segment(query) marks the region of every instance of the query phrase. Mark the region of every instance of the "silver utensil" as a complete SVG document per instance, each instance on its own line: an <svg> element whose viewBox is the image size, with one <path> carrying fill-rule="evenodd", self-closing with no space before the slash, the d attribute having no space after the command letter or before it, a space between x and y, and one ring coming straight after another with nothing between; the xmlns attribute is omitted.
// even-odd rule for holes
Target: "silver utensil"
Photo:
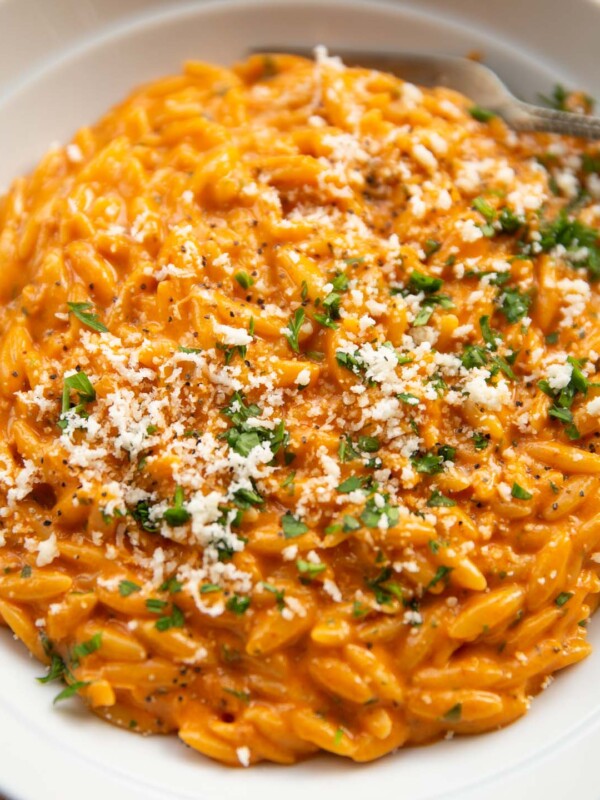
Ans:
<svg viewBox="0 0 600 800"><path fill-rule="evenodd" d="M405 80L426 87L445 86L461 93L473 100L478 106L502 117L511 128L520 131L542 131L575 136L591 139L600 139L600 117L567 112L538 106L520 100L514 96L496 74L488 67L469 59L451 56L427 55L416 53L395 53L347 49L334 51L347 66L358 66L393 73ZM310 48L262 47L251 50L255 53L289 53L311 58L315 52Z"/></svg>

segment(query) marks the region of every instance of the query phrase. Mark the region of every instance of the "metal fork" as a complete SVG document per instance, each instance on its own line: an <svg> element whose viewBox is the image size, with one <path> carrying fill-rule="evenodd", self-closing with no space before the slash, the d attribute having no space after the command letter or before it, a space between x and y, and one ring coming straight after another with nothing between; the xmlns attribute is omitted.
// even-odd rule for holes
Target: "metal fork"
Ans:
<svg viewBox="0 0 600 800"><path fill-rule="evenodd" d="M444 86L460 92L474 101L477 105L502 117L511 128L520 131L542 131L569 135L592 139L600 139L600 117L573 113L542 107L524 102L515 97L501 80L490 68L475 61L460 57L406 53L348 50L336 50L346 66L358 66L393 73L405 80L425 87ZM253 53L289 53L311 58L315 52L312 48L261 47L253 49Z"/></svg>

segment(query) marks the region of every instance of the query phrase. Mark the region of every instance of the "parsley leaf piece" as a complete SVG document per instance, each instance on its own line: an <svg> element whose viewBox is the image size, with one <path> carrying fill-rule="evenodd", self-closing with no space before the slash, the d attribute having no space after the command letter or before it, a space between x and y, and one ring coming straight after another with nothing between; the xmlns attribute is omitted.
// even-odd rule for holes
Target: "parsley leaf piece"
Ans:
<svg viewBox="0 0 600 800"><path fill-rule="evenodd" d="M74 667L78 666L81 659L97 651L101 647L102 637L102 633L98 632L88 640L79 643L74 646L71 651L71 662Z"/></svg>
<svg viewBox="0 0 600 800"><path fill-rule="evenodd" d="M321 563L314 563L301 559L296 559L296 565L299 573L311 579L315 577L326 570L326 565Z"/></svg>
<svg viewBox="0 0 600 800"><path fill-rule="evenodd" d="M336 491L340 493L346 494L362 488L365 479L359 476L354 475L349 477L341 483L336 487Z"/></svg>
<svg viewBox="0 0 600 800"><path fill-rule="evenodd" d="M161 614L164 609L168 606L168 602L160 599L154 598L150 598L145 601L145 605L148 611L155 614Z"/></svg>
<svg viewBox="0 0 600 800"><path fill-rule="evenodd" d="M342 529L344 533L352 532L358 530L361 526L360 522L354 516L346 514L343 519Z"/></svg>
<svg viewBox="0 0 600 800"><path fill-rule="evenodd" d="M200 593L203 594L212 593L221 591L221 587L216 584L204 584L200 586Z"/></svg>
<svg viewBox="0 0 600 800"><path fill-rule="evenodd" d="M264 500L259 493L252 489L242 488L236 490L233 496L234 503L238 508L247 509L253 506L259 506L264 504Z"/></svg>
<svg viewBox="0 0 600 800"><path fill-rule="evenodd" d="M550 95L539 94L538 96L541 102L549 107L559 111L568 111L567 102L569 94L563 85L556 83Z"/></svg>
<svg viewBox="0 0 600 800"><path fill-rule="evenodd" d="M235 593L232 598L231 596L225 605L226 609L239 617L247 611L250 606L251 600L249 597L241 597Z"/></svg>
<svg viewBox="0 0 600 800"><path fill-rule="evenodd" d="M462 714L462 704L458 703L453 706L443 715L442 719L447 722L456 722L460 721Z"/></svg>
<svg viewBox="0 0 600 800"><path fill-rule="evenodd" d="M307 525L295 516L288 510L281 518L281 524L285 539L295 538L304 534L309 530Z"/></svg>
<svg viewBox="0 0 600 800"><path fill-rule="evenodd" d="M568 261L575 253L577 258L570 261L574 268L586 268L591 281L597 281L600 277L600 247L599 243L600 235L597 229L588 226L576 219L570 219L564 208L554 221L544 224L540 231L541 236L540 245L545 253L552 250L558 245L562 245L566 251L564 256ZM583 247L588 252L584 259L580 258Z"/></svg>
<svg viewBox="0 0 600 800"><path fill-rule="evenodd" d="M373 453L377 452L380 448L380 442L378 438L374 436L361 435L358 439L358 448L363 452Z"/></svg>
<svg viewBox="0 0 600 800"><path fill-rule="evenodd" d="M179 527L185 524L191 519L191 514L183 507L184 499L183 487L177 486L175 492L173 500L173 506L165 510L163 517L169 527Z"/></svg>
<svg viewBox="0 0 600 800"><path fill-rule="evenodd" d="M336 360L339 365L347 369L357 376L361 378L361 373L364 369L364 365L361 358L355 355L341 351L336 351Z"/></svg>
<svg viewBox="0 0 600 800"><path fill-rule="evenodd" d="M135 583L131 581L127 580L121 580L118 587L119 593L122 597L127 597L142 590L141 587Z"/></svg>
<svg viewBox="0 0 600 800"><path fill-rule="evenodd" d="M349 286L349 279L345 273L338 273L331 283L332 283L334 293L335 292L344 292L348 290Z"/></svg>
<svg viewBox="0 0 600 800"><path fill-rule="evenodd" d="M555 603L559 608L565 605L573 595L573 592L561 592L555 599Z"/></svg>
<svg viewBox="0 0 600 800"><path fill-rule="evenodd" d="M53 704L60 702L73 696L81 689L91 684L89 681L77 681L70 684L57 695L53 700Z"/></svg>
<svg viewBox="0 0 600 800"><path fill-rule="evenodd" d="M70 395L71 391L75 391L78 397L78 402L74 409L77 414L84 417L87 416L84 407L87 404L93 402L96 398L96 393L92 384L85 372L79 371L65 377L63 386L61 414L57 425L64 430L67 426L67 421L63 416L72 409Z"/></svg>
<svg viewBox="0 0 600 800"><path fill-rule="evenodd" d="M386 565L375 578L367 579L365 581L366 586L372 590L374 594L376 602L380 605L390 604L395 599L402 602L403 598L403 594L402 587L394 581L389 580L393 572L390 567Z"/></svg>
<svg viewBox="0 0 600 800"><path fill-rule="evenodd" d="M486 435L480 432L474 432L472 438L474 445L475 451L481 451L486 449L489 445L489 440Z"/></svg>
<svg viewBox="0 0 600 800"><path fill-rule="evenodd" d="M442 472L444 468L443 465L444 459L443 457L432 452L428 452L421 456L415 456L411 457L411 463L417 473L423 474L434 475Z"/></svg>
<svg viewBox="0 0 600 800"><path fill-rule="evenodd" d="M185 622L185 618L183 612L177 605L173 604L170 615L166 615L161 617L156 621L155 626L159 631L163 632L173 628L180 628L184 626Z"/></svg>
<svg viewBox="0 0 600 800"><path fill-rule="evenodd" d="M521 293L519 289L515 287L507 287L500 293L499 300L499 309L510 323L515 323L521 320L527 315L531 302L531 296L525 293Z"/></svg>
<svg viewBox="0 0 600 800"><path fill-rule="evenodd" d="M350 435L344 434L340 440L338 447L338 456L340 463L346 463L355 459L358 458L359 454L354 447Z"/></svg>
<svg viewBox="0 0 600 800"><path fill-rule="evenodd" d="M421 291L427 294L437 292L442 287L443 283L442 279L427 275L417 270L413 270L410 275L408 287L412 292L417 293Z"/></svg>
<svg viewBox="0 0 600 800"><path fill-rule="evenodd" d="M429 507L452 507L456 506L456 501L443 495L439 490L435 489L432 493L426 505Z"/></svg>
<svg viewBox="0 0 600 800"><path fill-rule="evenodd" d="M452 571L453 568L448 566L440 565L437 570L434 576L427 585L427 590L437 585L441 581L445 580L449 575Z"/></svg>
<svg viewBox="0 0 600 800"><path fill-rule="evenodd" d="M485 366L487 363L488 352L482 345L466 345L460 358L463 366L467 369L471 369Z"/></svg>
<svg viewBox="0 0 600 800"><path fill-rule="evenodd" d="M237 282L242 288L246 290L250 288L254 283L254 279L250 276L248 272L242 270L235 273L234 277Z"/></svg>
<svg viewBox="0 0 600 800"><path fill-rule="evenodd" d="M434 239L430 238L425 241L424 248L425 256L427 259L440 250L442 246L441 242Z"/></svg>
<svg viewBox="0 0 600 800"><path fill-rule="evenodd" d="M360 521L366 526L370 528L378 528L383 517L384 518L386 527L393 527L398 523L399 517L399 512L398 507L390 504L386 495L383 506L377 504L374 498L369 499L360 515Z"/></svg>
<svg viewBox="0 0 600 800"><path fill-rule="evenodd" d="M522 216L518 215L509 208L505 207L501 211L498 218L501 228L504 233L513 234L517 232L521 228L525 226L526 221Z"/></svg>
<svg viewBox="0 0 600 800"><path fill-rule="evenodd" d="M203 351L199 348L195 348L182 346L178 346L178 351L185 354L199 354Z"/></svg>
<svg viewBox="0 0 600 800"><path fill-rule="evenodd" d="M172 577L160 584L159 590L168 592L171 594L175 594L181 591L184 585L174 577Z"/></svg>
<svg viewBox="0 0 600 800"><path fill-rule="evenodd" d="M511 493L511 497L522 500L530 500L534 496L518 484L519 483L514 482L512 486Z"/></svg>
<svg viewBox="0 0 600 800"><path fill-rule="evenodd" d="M274 595L277 608L281 612L285 607L285 590L281 590L272 584L263 581L262 585L264 589Z"/></svg>
<svg viewBox="0 0 600 800"><path fill-rule="evenodd" d="M154 533L158 530L159 526L158 520L151 519L151 508L147 501L141 500L136 505L134 509L130 510L130 514L139 524L142 529L150 533Z"/></svg>
<svg viewBox="0 0 600 800"><path fill-rule="evenodd" d="M474 105L469 108L468 111L472 118L482 123L486 123L497 116L495 113L482 107L478 105Z"/></svg>
<svg viewBox="0 0 600 800"><path fill-rule="evenodd" d="M483 197L479 196L473 200L472 207L481 214L488 223L494 222L496 218L496 211Z"/></svg>
<svg viewBox="0 0 600 800"><path fill-rule="evenodd" d="M496 351L497 349L497 339L500 338L500 334L491 328L490 323L490 319L487 314L479 319L479 323L483 338L489 350Z"/></svg>
<svg viewBox="0 0 600 800"><path fill-rule="evenodd" d="M304 322L305 316L304 308L300 307L294 312L293 317L289 320L287 329L289 332L284 335L290 347L294 352L299 353L300 351L298 339L300 330Z"/></svg>
<svg viewBox="0 0 600 800"><path fill-rule="evenodd" d="M108 328L101 322L96 314L89 311L94 307L91 303L83 302L68 302L67 304L70 313L71 313L83 324L95 331L102 333L108 332Z"/></svg>
<svg viewBox="0 0 600 800"><path fill-rule="evenodd" d="M411 406L415 406L419 404L419 398L415 395L411 393L406 392L402 392L397 395L397 398L406 404Z"/></svg>
<svg viewBox="0 0 600 800"><path fill-rule="evenodd" d="M63 678L67 669L63 660L57 653L51 653L51 663L47 674L41 677L35 678L39 683L46 684Z"/></svg>

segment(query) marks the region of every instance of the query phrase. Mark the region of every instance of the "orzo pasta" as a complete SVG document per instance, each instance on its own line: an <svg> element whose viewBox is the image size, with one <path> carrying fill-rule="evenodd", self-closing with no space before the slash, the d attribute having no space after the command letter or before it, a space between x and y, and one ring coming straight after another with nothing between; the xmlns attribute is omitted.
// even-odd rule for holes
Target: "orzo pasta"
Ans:
<svg viewBox="0 0 600 800"><path fill-rule="evenodd" d="M230 70L193 61L182 74L145 86L64 148L53 147L30 177L17 179L0 203L0 618L62 684L60 698L79 692L100 717L142 733L177 731L184 743L221 762L244 765L265 759L289 764L321 749L360 761L378 758L402 745L497 728L519 717L555 672L587 656L586 624L600 592L600 462L599 293L600 152L578 141L543 135L515 135L499 120L449 89L421 90L390 75L345 67L321 53L314 62L289 56L255 57Z"/></svg>

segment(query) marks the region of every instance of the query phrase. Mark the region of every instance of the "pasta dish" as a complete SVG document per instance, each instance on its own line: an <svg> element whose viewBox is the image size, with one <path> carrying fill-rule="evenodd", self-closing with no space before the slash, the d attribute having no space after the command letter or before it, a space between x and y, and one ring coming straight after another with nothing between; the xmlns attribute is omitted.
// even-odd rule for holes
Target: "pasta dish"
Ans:
<svg viewBox="0 0 600 800"><path fill-rule="evenodd" d="M146 85L64 147L53 146L30 176L16 179L0 203L0 619L48 669L40 680L57 682L57 701L78 694L101 718L142 734L176 732L186 745L222 763L245 766L263 760L289 764L322 750L359 761L373 760L406 745L496 729L517 719L556 673L590 653L585 629L600 592L600 405L598 291L600 272L600 151L593 144L550 135L513 133L499 118L449 89L422 90L391 75L347 67L319 50L315 62L288 55L255 56L231 69L191 61L182 74ZM562 99L574 109L588 101L575 93Z"/></svg>

